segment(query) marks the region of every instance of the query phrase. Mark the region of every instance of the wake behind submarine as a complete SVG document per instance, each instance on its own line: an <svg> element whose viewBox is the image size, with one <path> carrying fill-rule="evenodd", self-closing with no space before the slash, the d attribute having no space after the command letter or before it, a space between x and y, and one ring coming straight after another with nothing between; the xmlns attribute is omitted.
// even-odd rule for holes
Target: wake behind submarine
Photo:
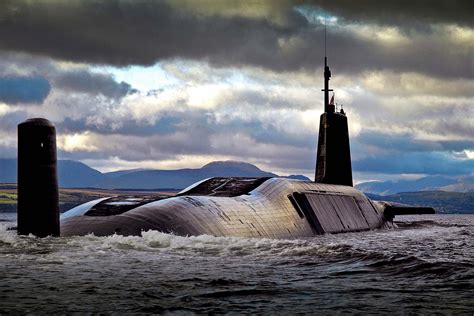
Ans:
<svg viewBox="0 0 474 316"><path fill-rule="evenodd" d="M314 182L281 178L219 177L206 179L192 185L173 197L163 196L132 196L103 198L85 203L62 214L59 221L56 158L55 127L46 119L30 119L18 125L18 233L40 236L72 236L92 234L102 236L115 234L126 235L141 235L142 231L153 230L183 236L200 235L281 238L293 238L308 237L329 233L342 233L394 227L393 218L398 215L419 214L434 214L434 209L427 207L409 207L386 202L375 202L353 187L347 116L343 110L337 111L333 102L329 100L329 82L331 73L325 56L324 81L324 112L320 118L317 158Z"/></svg>

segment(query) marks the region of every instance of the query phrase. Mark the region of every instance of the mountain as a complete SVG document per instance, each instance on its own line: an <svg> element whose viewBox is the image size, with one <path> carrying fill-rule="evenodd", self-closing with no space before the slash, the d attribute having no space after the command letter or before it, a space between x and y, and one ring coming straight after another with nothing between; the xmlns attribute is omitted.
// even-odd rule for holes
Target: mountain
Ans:
<svg viewBox="0 0 474 316"><path fill-rule="evenodd" d="M474 214L474 192L456 192L434 191L423 191L421 192L407 192L384 196L367 193L366 195L373 200L391 201L416 206L429 206L435 208L437 213L447 213L470 214Z"/></svg>
<svg viewBox="0 0 474 316"><path fill-rule="evenodd" d="M381 195L389 195L401 192L430 191L449 191L470 192L474 192L474 176L459 177L459 178L443 176L429 176L414 180L384 181L374 181L357 184L355 187L363 192Z"/></svg>
<svg viewBox="0 0 474 316"><path fill-rule="evenodd" d="M106 176L97 170L94 169L81 162L77 161L69 160L58 160L58 172L59 186L67 188L80 187L95 187L96 184L104 180Z"/></svg>
<svg viewBox="0 0 474 316"><path fill-rule="evenodd" d="M124 175L129 174L134 172L143 171L147 171L152 169L137 168L135 169L120 170L116 171L103 173L107 178L115 178Z"/></svg>
<svg viewBox="0 0 474 316"><path fill-rule="evenodd" d="M444 191L459 192L474 192L474 175L470 176L466 176L460 177L459 182L442 187L440 189Z"/></svg>
<svg viewBox="0 0 474 316"><path fill-rule="evenodd" d="M109 189L125 188L142 189L182 189L196 182L207 178L220 176L221 177L241 176L258 177L274 177L278 175L260 170L259 168L249 163L230 161L219 161L212 162L198 169L159 170L148 170L140 171L124 174L120 176L106 179L98 184L98 187Z"/></svg>
<svg viewBox="0 0 474 316"><path fill-rule="evenodd" d="M81 162L70 160L58 160L58 178L60 187L92 187L106 178L105 175ZM17 159L0 159L0 183L17 183Z"/></svg>
<svg viewBox="0 0 474 316"><path fill-rule="evenodd" d="M278 177L273 173L264 171L253 165L248 163L233 161L218 161L209 163L201 168L193 169L163 170L137 169L116 171L114 172L102 173L80 162L71 160L58 160L58 174L60 187L67 188L82 188L89 187L109 189L181 189L203 179L220 176L223 177L229 177L233 176L240 177ZM16 183L17 162L16 159L0 159L0 183ZM293 175L289 177L293 179L310 180L302 175Z"/></svg>

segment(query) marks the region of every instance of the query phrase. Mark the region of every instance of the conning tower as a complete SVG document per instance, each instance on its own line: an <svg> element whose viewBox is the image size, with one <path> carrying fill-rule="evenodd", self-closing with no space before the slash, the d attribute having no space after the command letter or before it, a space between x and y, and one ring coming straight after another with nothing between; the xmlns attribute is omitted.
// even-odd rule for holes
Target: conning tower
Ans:
<svg viewBox="0 0 474 316"><path fill-rule="evenodd" d="M343 110L337 111L334 104L333 100L329 101L329 92L334 90L329 89L329 81L331 77L331 72L327 63L326 55L324 59L325 64L324 71L324 97L324 112L320 118L320 124L318 141L317 158L315 174L315 182L329 184L335 184L353 186L348 127L347 118Z"/></svg>

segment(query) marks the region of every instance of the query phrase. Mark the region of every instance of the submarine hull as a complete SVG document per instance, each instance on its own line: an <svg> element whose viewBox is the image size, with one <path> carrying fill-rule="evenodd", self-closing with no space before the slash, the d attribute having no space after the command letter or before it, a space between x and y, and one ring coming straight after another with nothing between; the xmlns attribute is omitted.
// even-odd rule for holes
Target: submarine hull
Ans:
<svg viewBox="0 0 474 316"><path fill-rule="evenodd" d="M309 237L326 233L354 232L392 226L392 222L386 220L381 210L362 193L352 187L278 178L211 178L195 185L170 198L148 198L143 201L134 197L122 200L103 199L87 203L63 214L61 221L61 236L68 236L92 234L100 236L115 234L128 235L140 235L143 231L152 230L184 236L200 235L279 238L290 238Z"/></svg>

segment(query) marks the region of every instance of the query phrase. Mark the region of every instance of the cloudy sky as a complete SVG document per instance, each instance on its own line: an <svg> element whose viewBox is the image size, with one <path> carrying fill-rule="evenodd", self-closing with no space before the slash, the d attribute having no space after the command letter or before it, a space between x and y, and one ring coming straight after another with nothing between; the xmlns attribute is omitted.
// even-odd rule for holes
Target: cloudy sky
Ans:
<svg viewBox="0 0 474 316"><path fill-rule="evenodd" d="M214 160L235 160L251 162L266 170L284 174L304 174L313 177L319 117L323 109L322 72L324 49L324 24L327 24L328 52L337 103L342 104L348 115L355 180L411 178L437 174L460 176L474 173L474 2L470 0L381 1L373 0L290 1L264 0L235 1L220 0L121 1L117 0L49 1L1 0L0 5L0 157L16 157L16 125L29 117L47 117L57 126L59 158L80 160L102 171L131 168L156 168L169 169L200 166Z"/></svg>

